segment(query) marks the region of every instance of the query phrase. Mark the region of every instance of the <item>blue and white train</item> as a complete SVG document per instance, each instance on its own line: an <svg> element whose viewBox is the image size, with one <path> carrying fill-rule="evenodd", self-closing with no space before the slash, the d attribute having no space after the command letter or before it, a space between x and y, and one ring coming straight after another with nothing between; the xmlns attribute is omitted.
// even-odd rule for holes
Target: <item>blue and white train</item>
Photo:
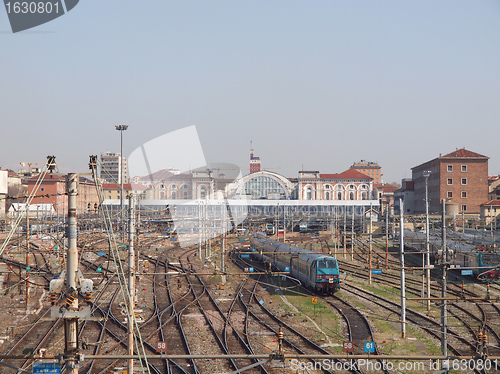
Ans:
<svg viewBox="0 0 500 374"><path fill-rule="evenodd" d="M334 257L326 255L313 253L312 251L269 239L264 237L256 236L251 239L252 248L256 250L252 254L258 259L277 268L281 271L290 271L291 276L301 281L307 287L319 293L331 294L340 289L340 282L338 262Z"/></svg>

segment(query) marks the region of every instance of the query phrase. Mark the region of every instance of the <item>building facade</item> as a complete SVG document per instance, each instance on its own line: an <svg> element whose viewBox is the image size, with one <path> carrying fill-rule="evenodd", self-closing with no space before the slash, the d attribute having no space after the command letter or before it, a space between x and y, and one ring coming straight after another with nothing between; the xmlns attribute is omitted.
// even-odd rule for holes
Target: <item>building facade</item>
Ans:
<svg viewBox="0 0 500 374"><path fill-rule="evenodd" d="M480 219L488 225L493 224L493 226L496 230L496 225L500 218L500 199L495 200L490 200L481 204L480 207Z"/></svg>
<svg viewBox="0 0 500 374"><path fill-rule="evenodd" d="M372 162L364 160L359 161L361 162L356 162L349 168L355 170L368 176L372 178L374 184L382 184L382 175L381 168L376 162Z"/></svg>
<svg viewBox="0 0 500 374"><path fill-rule="evenodd" d="M120 157L120 153L106 152L100 154L101 162L100 179L108 183L121 183L121 179L122 165L123 163L123 183L128 183L128 168L127 159L124 157Z"/></svg>
<svg viewBox="0 0 500 374"><path fill-rule="evenodd" d="M51 204L58 215L63 215L67 214L68 204L68 197L66 194L66 180L65 176L53 174L46 174L35 194L34 190L38 177L29 178L25 181L27 185L28 194L30 195L34 193L35 197L31 201L32 204ZM81 214L87 212L89 208L93 209L94 205L99 204L99 200L95 184L93 181L80 177L78 184L78 193L76 198L77 214Z"/></svg>
<svg viewBox="0 0 500 374"><path fill-rule="evenodd" d="M439 157L412 168L412 178L414 185L414 214L425 214L425 200L426 172L430 172L427 183L430 213L441 211L441 202L444 198L447 204L457 204L459 212L470 213L479 213L481 203L488 200L488 157L462 148L448 154Z"/></svg>
<svg viewBox="0 0 500 374"><path fill-rule="evenodd" d="M300 171L298 178L298 200L369 200L373 199L373 179L370 177L353 169L349 169L339 174L322 174L318 171Z"/></svg>
<svg viewBox="0 0 500 374"><path fill-rule="evenodd" d="M254 151L251 147L250 152L250 174L258 172L262 171L261 170L261 161L259 157L255 156L254 155Z"/></svg>

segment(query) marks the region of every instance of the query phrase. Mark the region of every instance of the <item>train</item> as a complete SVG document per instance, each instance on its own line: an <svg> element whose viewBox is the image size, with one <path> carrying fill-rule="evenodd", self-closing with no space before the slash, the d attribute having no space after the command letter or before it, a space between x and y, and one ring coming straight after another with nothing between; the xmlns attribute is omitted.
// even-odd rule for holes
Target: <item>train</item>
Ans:
<svg viewBox="0 0 500 374"><path fill-rule="evenodd" d="M480 276L480 280L497 279L500 277L500 254L494 253L482 252L458 252L454 254L450 260L450 264L460 267L472 267L473 275Z"/></svg>
<svg viewBox="0 0 500 374"><path fill-rule="evenodd" d="M255 235L251 240L252 250L255 249L252 253L255 258L277 268L281 271L289 271L292 277L298 280L308 288L318 293L327 294L332 294L340 289L341 280L339 274L339 268L337 259L331 256L320 254L316 254L309 250L298 247L266 238L262 235Z"/></svg>

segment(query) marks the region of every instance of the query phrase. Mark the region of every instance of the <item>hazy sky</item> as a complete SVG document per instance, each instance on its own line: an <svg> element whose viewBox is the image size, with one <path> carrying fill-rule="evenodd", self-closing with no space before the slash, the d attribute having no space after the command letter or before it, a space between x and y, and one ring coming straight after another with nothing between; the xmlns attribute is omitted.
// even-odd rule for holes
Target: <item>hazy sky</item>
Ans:
<svg viewBox="0 0 500 374"><path fill-rule="evenodd" d="M0 9L0 119L2 134L0 167L18 169L19 162L44 162L47 155L56 155L62 171L86 172L89 155L107 151L119 151L120 137L113 125L128 124L129 128L124 134L124 154L128 155L141 144L173 130L196 125L207 161L234 163L248 168L249 140L265 166L281 168L272 170L292 178L302 168L327 173L342 172L359 159L377 161L382 167L385 183L411 176L411 167L461 147L489 156L489 174L500 174L499 134L500 130L500 2L496 0L385 1L289 0L199 0L82 0L72 11L50 23L13 35L4 8Z"/></svg>

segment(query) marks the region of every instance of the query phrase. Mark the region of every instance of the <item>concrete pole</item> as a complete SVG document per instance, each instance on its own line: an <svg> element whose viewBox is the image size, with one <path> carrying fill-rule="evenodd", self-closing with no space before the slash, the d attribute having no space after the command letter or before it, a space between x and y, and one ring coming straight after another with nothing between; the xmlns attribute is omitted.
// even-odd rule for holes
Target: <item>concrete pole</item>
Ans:
<svg viewBox="0 0 500 374"><path fill-rule="evenodd" d="M370 203L370 212L369 231L369 283L371 286L372 282L372 203Z"/></svg>
<svg viewBox="0 0 500 374"><path fill-rule="evenodd" d="M385 268L387 271L388 267L388 222L389 224L388 217L388 213L389 207L388 204L385 212L386 214L386 222L385 226L386 232L386 243L385 260Z"/></svg>
<svg viewBox="0 0 500 374"><path fill-rule="evenodd" d="M430 258L429 234L429 214L428 191L428 179L431 172L424 172L425 180L425 191L426 197L425 195L426 215L426 263L427 267L426 272L427 284L426 286L427 298L431 298L430 289L431 291ZM430 311L431 301L427 299L427 311Z"/></svg>
<svg viewBox="0 0 500 374"><path fill-rule="evenodd" d="M30 236L29 215L29 206L28 204L26 208L27 210L26 231L26 241L27 245L26 254L26 267L30 267L30 259L29 250L30 246L29 244ZM26 271L26 291L25 289L26 295L26 311L28 311L29 300L30 296L29 277L29 273L30 272Z"/></svg>
<svg viewBox="0 0 500 374"><path fill-rule="evenodd" d="M355 220L354 216L355 214L354 212L355 208L353 204L352 208L352 212L351 231L351 261L354 261L354 228Z"/></svg>
<svg viewBox="0 0 500 374"><path fill-rule="evenodd" d="M225 258L224 260L225 252L225 241L226 237L225 233L225 229L226 211L227 207L224 202L221 206L222 208L222 232L221 261L221 270L224 274L225 268L225 262L224 264ZM225 276L223 276L222 280L222 284L225 284Z"/></svg>
<svg viewBox="0 0 500 374"><path fill-rule="evenodd" d="M442 254L443 258L442 265L442 297L443 299L441 309L441 352L443 356L447 356L447 310L446 291L447 286L446 273L446 268L448 261L448 254L446 240L445 203L445 199L442 199Z"/></svg>
<svg viewBox="0 0 500 374"><path fill-rule="evenodd" d="M404 216L403 201L400 197L399 203L400 201L400 253L401 275L401 287L400 285L401 291L401 333L402 338L406 338L406 307L405 284L404 256Z"/></svg>
<svg viewBox="0 0 500 374"><path fill-rule="evenodd" d="M129 239L128 241L129 273L128 287L129 285L130 298L128 314L128 330L127 334L128 340L127 345L128 355L134 355L134 343L133 326L135 303L135 264L134 241L135 231L134 216L133 197L129 196L128 200L129 206ZM133 359L128 359L128 374L133 374Z"/></svg>
<svg viewBox="0 0 500 374"><path fill-rule="evenodd" d="M202 208L201 200L198 204L198 216L199 220L198 225L198 242L199 246L198 251L198 257L201 262L202 256L202 213L201 206Z"/></svg>
<svg viewBox="0 0 500 374"><path fill-rule="evenodd" d="M71 172L67 177L68 211L68 221L66 234L68 242L66 267L67 275L66 281L67 287L67 296L76 294L77 290L78 272L77 228L76 202L77 190L77 175ZM65 321L65 354L67 358L67 369L68 374L78 374L78 363L76 359L76 355L78 350L77 332L78 328L78 318L67 318ZM69 308L74 310L78 310L78 298L75 297Z"/></svg>
<svg viewBox="0 0 500 374"><path fill-rule="evenodd" d="M284 205L283 208L283 223L284 221L283 230L283 241L285 244L286 240L286 205Z"/></svg>

